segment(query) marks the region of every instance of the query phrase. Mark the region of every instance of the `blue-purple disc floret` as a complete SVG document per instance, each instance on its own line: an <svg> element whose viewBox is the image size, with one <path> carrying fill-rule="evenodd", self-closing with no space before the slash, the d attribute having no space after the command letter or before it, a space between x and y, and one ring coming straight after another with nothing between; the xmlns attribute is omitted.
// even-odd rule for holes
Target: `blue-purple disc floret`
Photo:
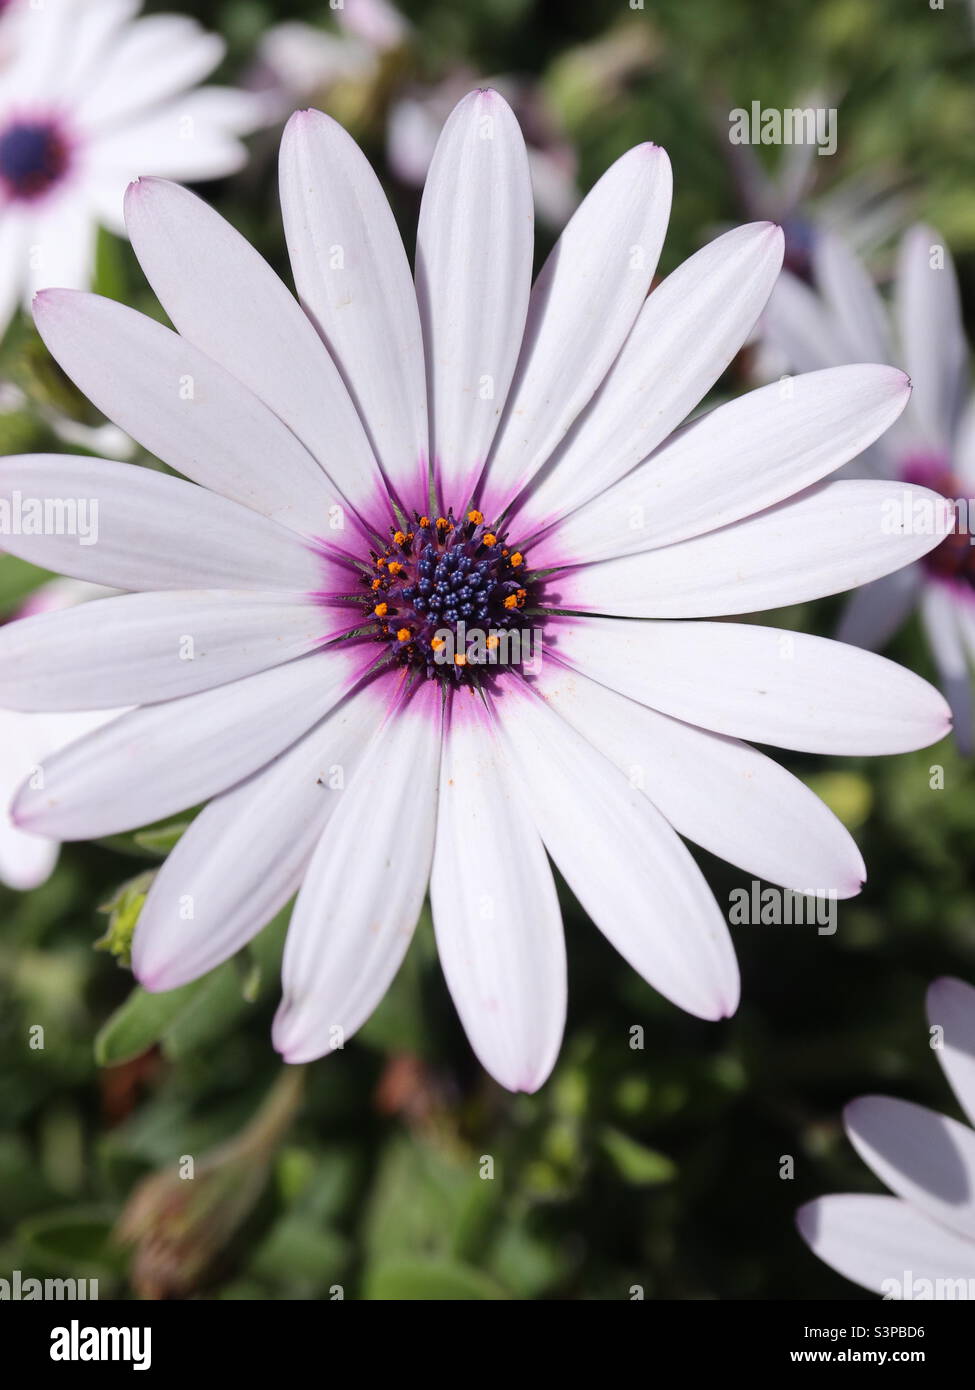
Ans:
<svg viewBox="0 0 975 1390"><path fill-rule="evenodd" d="M515 663L529 625L525 609L532 608L532 587L522 553L507 543L507 538L488 525L479 511L470 510L460 522L451 511L434 519L416 512L411 530L391 529L390 543L381 551L370 552L372 562L366 584L377 639L387 644L395 661L416 668L426 678L448 680L454 684L477 684L487 672L493 672Z"/></svg>
<svg viewBox="0 0 975 1390"><path fill-rule="evenodd" d="M17 119L0 130L0 181L11 197L28 200L41 196L62 179L67 171L70 160L70 145L57 123L50 119Z"/></svg>

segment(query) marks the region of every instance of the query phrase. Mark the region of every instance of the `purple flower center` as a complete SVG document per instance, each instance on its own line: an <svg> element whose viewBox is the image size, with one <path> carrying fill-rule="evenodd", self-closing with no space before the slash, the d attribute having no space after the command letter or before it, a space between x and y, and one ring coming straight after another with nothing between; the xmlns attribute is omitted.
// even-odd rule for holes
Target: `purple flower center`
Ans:
<svg viewBox="0 0 975 1390"><path fill-rule="evenodd" d="M0 180L14 197L27 200L35 198L46 192L64 176L70 163L70 145L54 121L21 119L13 122L0 132Z"/></svg>
<svg viewBox="0 0 975 1390"><path fill-rule="evenodd" d="M460 523L451 512L434 519L414 513L415 527L408 531L391 529L391 542L381 551L370 552L372 563L366 579L371 620L377 640L387 644L396 663L415 667L424 678L448 680L455 684L478 684L484 676L520 662L531 648L531 631L524 612L534 606L534 586L527 574L524 556L486 523L481 513L472 509Z"/></svg>
<svg viewBox="0 0 975 1390"><path fill-rule="evenodd" d="M975 546L970 527L969 506L962 497L963 485L952 473L947 458L937 454L912 456L902 468L902 477L905 482L924 486L950 500L964 503L955 507L955 527L940 544L922 558L921 563L929 574L941 580L962 582L975 590Z"/></svg>
<svg viewBox="0 0 975 1390"><path fill-rule="evenodd" d="M810 284L812 280L812 254L815 237L813 223L798 215L793 215L783 219L782 225L785 238L784 266L799 278Z"/></svg>

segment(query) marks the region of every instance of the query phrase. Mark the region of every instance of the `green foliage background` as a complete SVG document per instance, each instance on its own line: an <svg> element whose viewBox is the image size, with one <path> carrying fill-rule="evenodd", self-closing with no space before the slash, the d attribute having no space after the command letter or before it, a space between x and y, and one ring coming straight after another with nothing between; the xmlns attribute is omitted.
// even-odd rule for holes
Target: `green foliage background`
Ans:
<svg viewBox="0 0 975 1390"><path fill-rule="evenodd" d="M840 1108L857 1094L882 1090L958 1113L929 1045L922 1004L927 983L942 973L975 980L975 776L949 742L912 756L872 761L785 757L855 830L871 875L862 897L842 906L835 936L800 927L735 927L745 998L737 1017L721 1026L695 1022L661 999L619 960L565 892L571 1007L562 1058L539 1095L509 1097L480 1072L454 1016L424 921L401 976L374 1018L346 1050L309 1068L304 1105L270 1161L267 1187L232 1241L216 1235L227 1193L214 1189L195 1218L167 1206L159 1219L189 1266L226 1244L224 1256L183 1291L216 1298L329 1299L340 1284L349 1298L628 1299L639 1285L647 1298L798 1299L865 1296L816 1261L793 1231L794 1207L822 1191L878 1190L841 1135ZM539 76L579 149L583 189L627 146L649 138L668 148L675 170L675 211L661 269L683 260L718 224L741 219L713 115L736 105L792 106L811 88L834 94L841 142L823 183L879 173L910 189L911 211L936 223L955 252L975 328L975 30L966 4L931 9L923 0L661 0L635 12L622 0L412 0L402 6L417 28L405 73L433 79L461 61L485 76L514 71ZM34 894L0 896L0 1274L98 1275L104 1296L132 1296L129 1255L108 1236L140 1178L219 1145L243 1129L282 1070L268 1040L283 923L273 923L247 958L174 995L148 1002L109 951L92 949L107 920L97 911L124 883L158 863L167 834L66 847L53 879ZM245 173L202 190L286 274L275 187L274 134L264 134ZM237 80L264 28L286 17L328 22L328 5L247 0L187 0L182 6L229 39L224 76ZM21 382L31 397L84 408L48 370L25 321L7 335L0 372ZM591 79L584 50L625 26L640 28L648 60L617 89ZM128 245L102 237L98 289L158 315ZM31 405L0 422L2 453L51 447ZM40 576L6 556L0 559L0 601L6 614ZM768 619L829 635L838 606L827 601ZM364 106L356 133L382 165L380 100ZM919 631L909 627L890 654L932 676ZM719 901L748 878L702 855ZM418 197L389 184L408 242ZM28 1048L29 1028L45 1027L45 1049ZM931 789L931 766L944 767L944 790ZM644 1029L643 1049L631 1047L633 1027ZM721 392L744 386L733 372ZM779 1176L791 1154L795 1176Z"/></svg>

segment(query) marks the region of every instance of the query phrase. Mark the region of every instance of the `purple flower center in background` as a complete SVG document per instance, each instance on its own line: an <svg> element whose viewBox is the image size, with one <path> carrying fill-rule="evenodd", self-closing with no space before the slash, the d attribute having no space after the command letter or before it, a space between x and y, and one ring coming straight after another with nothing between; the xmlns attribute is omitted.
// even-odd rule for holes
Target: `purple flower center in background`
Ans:
<svg viewBox="0 0 975 1390"><path fill-rule="evenodd" d="M804 281L811 284L813 279L812 254L815 238L815 229L811 221L798 215L792 215L783 219L782 228L785 236L784 267Z"/></svg>
<svg viewBox="0 0 975 1390"><path fill-rule="evenodd" d="M922 558L921 563L931 576L947 581L960 581L975 589L975 537L972 533L968 502L963 496L963 484L952 474L948 460L945 456L935 454L912 456L901 471L904 482L923 486L960 505L955 507L955 529L934 549Z"/></svg>
<svg viewBox="0 0 975 1390"><path fill-rule="evenodd" d="M372 564L366 579L370 615L378 640L388 645L395 662L415 667L426 678L441 678L455 684L478 684L483 676L522 661L531 649L531 630L525 618L525 607L533 607L533 586L526 573L524 557L485 522L481 513L472 509L460 523L451 511L435 519L414 513L415 527L408 531L391 529L391 541L382 552L371 551Z"/></svg>
<svg viewBox="0 0 975 1390"><path fill-rule="evenodd" d="M15 198L31 199L43 194L61 179L67 171L70 160L70 146L56 123L50 120L32 120L22 119L13 122L0 132L0 180Z"/></svg>

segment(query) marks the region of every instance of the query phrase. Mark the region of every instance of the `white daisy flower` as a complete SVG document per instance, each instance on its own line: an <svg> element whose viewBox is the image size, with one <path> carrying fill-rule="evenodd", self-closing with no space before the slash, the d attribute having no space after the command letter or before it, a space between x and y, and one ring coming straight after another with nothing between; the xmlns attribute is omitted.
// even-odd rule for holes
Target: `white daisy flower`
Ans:
<svg viewBox="0 0 975 1390"><path fill-rule="evenodd" d="M336 84L347 81L369 83L379 78L385 57L407 43L411 26L387 0L347 0L331 12L337 27L333 31L295 20L285 21L268 29L258 42L253 81L277 103L280 117L290 114L297 105L324 98Z"/></svg>
<svg viewBox="0 0 975 1390"><path fill-rule="evenodd" d="M859 461L859 472L909 483L921 483L959 504L952 533L922 560L859 591L850 601L838 633L840 639L874 649L884 646L915 610L919 610L941 681L952 708L956 738L963 751L972 752L973 731L970 669L975 660L975 396L969 396L968 353L953 262L941 236L922 224L910 229L900 245L894 299L894 322L863 264L837 236L823 236L813 255L815 290L784 272L764 315L765 335L796 371L861 361L903 363L915 387L905 417Z"/></svg>
<svg viewBox="0 0 975 1390"><path fill-rule="evenodd" d="M45 0L42 5L10 0L0 21L0 333L21 299L28 307L34 290L50 285L84 288L90 283L98 224L124 235L122 207L126 185L139 174L150 173L187 180L216 178L240 169L247 157L239 137L260 123L264 105L259 97L228 88L197 86L224 57L224 41L185 16L168 14L136 19L141 0Z"/></svg>
<svg viewBox="0 0 975 1390"><path fill-rule="evenodd" d="M801 1235L820 1258L850 1280L887 1297L902 1299L975 1299L975 1132L970 1126L916 1104L880 1096L868 1096L851 1103L844 1112L845 1130L858 1153L895 1196L845 1194L824 1197L803 1206L796 1217ZM960 980L942 977L929 988L926 1002L932 1045L965 1115L975 1125L975 989Z"/></svg>
<svg viewBox="0 0 975 1390"><path fill-rule="evenodd" d="M52 754L116 717L120 710L38 713L0 708L0 882L23 892L38 887L49 877L57 861L59 846L56 840L20 829L11 819L9 808L15 794L26 780L42 775L43 762ZM18 619L61 610L111 592L94 585L67 580L53 580L39 587L19 609Z"/></svg>
<svg viewBox="0 0 975 1390"><path fill-rule="evenodd" d="M0 701L36 709L126 703L142 706L47 763L43 794L26 788L14 806L19 825L68 839L112 834L210 800L160 870L135 932L133 969L149 990L169 990L237 952L296 892L274 1040L289 1062L319 1057L352 1035L380 1001L405 954L429 884L442 969L473 1047L487 1069L510 1089L536 1089L555 1063L566 1013L565 947L549 855L589 915L636 970L684 1010L713 1019L735 1010L739 981L728 926L681 835L775 883L855 894L865 873L851 836L809 789L741 739L821 753L894 753L942 738L950 722L944 701L925 681L870 652L768 627L691 620L758 610L845 589L914 559L937 539L883 531L886 483L820 481L874 440L901 412L910 388L902 372L883 366L844 367L755 391L671 434L729 365L761 311L781 265L782 234L768 223L736 229L695 254L648 295L669 214L672 175L665 152L647 143L620 157L582 202L532 287L532 193L524 142L508 105L483 90L460 102L439 140L419 214L416 285L381 185L351 137L319 111L298 112L285 130L281 161L282 211L301 308L257 253L209 207L175 184L143 179L127 195L128 233L176 331L97 295L47 290L35 304L37 326L56 359L107 416L188 481L111 461L50 456L5 459L0 497L98 498L99 543L83 548L68 534L11 536L10 549L53 568L135 592L0 631Z"/></svg>

